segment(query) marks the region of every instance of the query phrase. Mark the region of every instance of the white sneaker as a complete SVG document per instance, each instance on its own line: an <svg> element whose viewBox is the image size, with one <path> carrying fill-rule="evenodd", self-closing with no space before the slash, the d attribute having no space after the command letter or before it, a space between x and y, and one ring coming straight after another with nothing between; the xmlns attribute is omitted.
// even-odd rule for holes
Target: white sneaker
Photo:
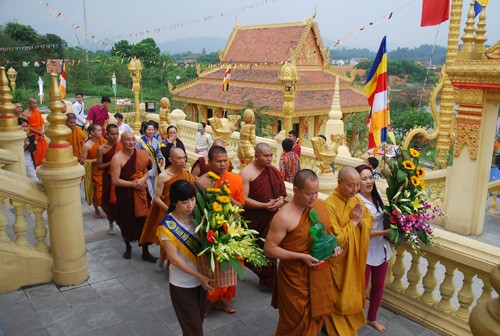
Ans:
<svg viewBox="0 0 500 336"><path fill-rule="evenodd" d="M155 268L155 271L160 272L162 272L164 268L164 258L163 260L160 256L160 258L158 258Z"/></svg>
<svg viewBox="0 0 500 336"><path fill-rule="evenodd" d="M109 229L108 232L109 235L115 235L116 233L115 234L115 229L113 224L111 224Z"/></svg>

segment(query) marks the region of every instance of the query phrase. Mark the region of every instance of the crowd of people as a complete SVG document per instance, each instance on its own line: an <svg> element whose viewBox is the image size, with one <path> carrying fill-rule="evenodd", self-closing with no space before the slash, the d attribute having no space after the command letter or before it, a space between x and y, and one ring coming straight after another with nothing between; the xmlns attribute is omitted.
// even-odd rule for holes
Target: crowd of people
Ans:
<svg viewBox="0 0 500 336"><path fill-rule="evenodd" d="M300 169L300 147L294 130L282 144L283 150L278 169L273 166L273 150L268 144L260 143L255 146L255 158L237 174L232 172L233 167L222 140L211 140L204 123L200 124L195 150L200 156L190 172L186 168L187 156L184 144L177 137L177 127L168 126L166 140L160 137L157 123L153 121L143 123L139 140L120 114L115 115L118 124L109 123L109 97L103 97L100 104L90 108L86 118L81 117L85 110L82 93L77 93L73 113L67 113L67 125L72 132L68 139L73 148L73 153L86 168L86 200L93 205L96 218L102 218L101 208L109 221L109 234L116 234L114 223L118 224L125 246L123 258L132 258L132 243L137 241L142 250L142 260L153 263L156 271L168 269L171 301L184 335L203 335L203 319L215 308L232 315L237 309L229 304L236 295L236 286L213 288L210 278L199 272L196 255L199 237L195 231L193 217L197 188L211 188L210 172L219 176L216 188L229 187L231 204L244 208L243 216L262 239L260 243L269 261L268 265L260 268L244 264L257 275L261 288L272 293L271 304L279 310L279 319L275 335L316 335L323 330L329 335L356 335L356 330L367 323L382 333L386 327L377 320L391 248L384 238L390 231L383 229L383 203L374 181L378 177L373 162L355 167L344 167L338 171L338 186L325 201L318 199L319 177L310 169ZM26 111L15 104L20 126L30 135L25 142L26 176L36 178L35 169L42 163L47 145L44 134L43 120L35 100L30 97ZM334 235L340 245L326 260L319 260L312 256L310 229L312 222L310 213L314 209L327 234ZM293 184L293 198L285 204L286 191L285 181ZM371 279L369 315L365 317L366 289ZM151 255L148 248L152 243L160 246L159 257Z"/></svg>

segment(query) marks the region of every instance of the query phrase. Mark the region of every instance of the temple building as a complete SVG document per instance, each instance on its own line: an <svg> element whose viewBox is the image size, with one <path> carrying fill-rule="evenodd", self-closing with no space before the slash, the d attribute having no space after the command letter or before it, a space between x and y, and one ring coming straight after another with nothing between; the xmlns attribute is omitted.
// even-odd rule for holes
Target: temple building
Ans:
<svg viewBox="0 0 500 336"><path fill-rule="evenodd" d="M313 17L300 22L245 26L237 23L229 37L224 51L219 50L220 66L199 73L199 78L179 86L172 91L173 100L185 102L184 110L192 121L205 121L214 115L222 118L225 110L229 115L250 106L275 119L272 123L273 133L277 134L283 128L288 131L293 128L299 131L299 139L309 138L322 133L333 101L335 78L339 76L340 89L339 96L343 114L370 111L362 87L354 85L351 80L329 68L329 54L322 41L318 25ZM229 90L223 93L222 82L229 65L231 69L231 76Z"/></svg>

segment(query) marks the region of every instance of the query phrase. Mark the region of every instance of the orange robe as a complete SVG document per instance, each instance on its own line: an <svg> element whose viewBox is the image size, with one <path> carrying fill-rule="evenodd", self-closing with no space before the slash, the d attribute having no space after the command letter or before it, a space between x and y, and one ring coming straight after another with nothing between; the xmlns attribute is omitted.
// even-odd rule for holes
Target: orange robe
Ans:
<svg viewBox="0 0 500 336"><path fill-rule="evenodd" d="M146 244L155 244L159 245L160 243L156 234L159 225L167 213L164 209L157 205L157 203L153 201L145 222L139 242L141 245ZM194 185L194 177L186 169L182 169L180 172L172 176L169 180L165 182L161 199L168 207L170 203L169 191L170 187L175 181L183 179L188 181Z"/></svg>
<svg viewBox="0 0 500 336"><path fill-rule="evenodd" d="M328 335L357 336L356 330L366 324L366 318L364 314L364 310L366 303L366 293L365 272L370 236L370 231L373 224L373 218L368 209L364 206L364 203L357 195L346 200L341 195L337 188L326 200L330 215L330 222L333 232L336 236L339 243L343 249L343 253L337 258L328 260L334 281L333 289L334 309L332 314L324 319ZM358 226L354 226L350 218L350 214L356 203L361 203L364 209L362 221Z"/></svg>
<svg viewBox="0 0 500 336"><path fill-rule="evenodd" d="M48 144L45 138L41 139L39 134L32 132L29 133L35 135L37 143L36 150L33 154L34 160L37 167L41 165L43 160L46 156L46 151ZM28 119L28 123L30 127L38 131L42 131L45 122L39 110L37 108L32 111L31 115Z"/></svg>
<svg viewBox="0 0 500 336"><path fill-rule="evenodd" d="M83 144L88 137L83 131L80 127L75 125L72 130L72 134L67 138L68 143L72 146L73 150L73 155L79 160L81 156Z"/></svg>
<svg viewBox="0 0 500 336"><path fill-rule="evenodd" d="M106 214L109 222L111 223L114 221L115 211L116 196L115 191L115 186L112 184L110 170L110 166L107 168L102 170L102 208ZM118 142L107 151L107 152L103 154L102 160L103 164L110 162L115 154L123 148L121 142Z"/></svg>
<svg viewBox="0 0 500 336"><path fill-rule="evenodd" d="M272 306L279 309L279 319L275 335L293 336L312 335L318 335L323 324L322 317L330 315L333 311L333 294L331 290L333 283L332 275L328 266L321 269L310 268L302 260L281 260L278 269L275 288L272 299ZM287 250L302 253L309 253L312 242L309 231L312 224L309 215L312 208L305 208L297 226L284 237L280 244L281 247ZM319 220L325 227L326 231L330 234L328 209L323 201L317 200L312 207L318 212Z"/></svg>
<svg viewBox="0 0 500 336"><path fill-rule="evenodd" d="M219 188L225 180L228 182L231 193L231 197L244 205L243 183L240 175L230 172L226 170L224 174L220 178L214 187ZM207 292L207 300L212 303L216 302L220 300L229 301L236 296L236 285L233 286L224 287L220 288L216 288Z"/></svg>
<svg viewBox="0 0 500 336"><path fill-rule="evenodd" d="M93 199L92 203L96 206L102 206L102 171L97 169L97 165L94 161L92 164L92 181L94 184L94 192ZM98 147L106 142L105 138L100 138L88 151L87 160L97 159L97 153Z"/></svg>

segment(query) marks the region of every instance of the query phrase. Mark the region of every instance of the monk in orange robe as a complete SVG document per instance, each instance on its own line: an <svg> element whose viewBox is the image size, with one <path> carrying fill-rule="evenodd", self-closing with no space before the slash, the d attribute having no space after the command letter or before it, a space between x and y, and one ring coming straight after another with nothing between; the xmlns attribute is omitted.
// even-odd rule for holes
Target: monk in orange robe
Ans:
<svg viewBox="0 0 500 336"><path fill-rule="evenodd" d="M185 152L180 148L172 148L169 153L169 160L171 165L161 173L159 174L156 182L154 202L152 202L151 207L146 218L139 243L143 245L148 244L155 244L160 245L160 253L155 270L161 272L163 269L163 265L166 258L166 254L156 235L157 229L163 219L167 215L170 202L170 197L169 192L171 184L178 180L186 180L194 185L194 177L185 168L187 158Z"/></svg>
<svg viewBox="0 0 500 336"><path fill-rule="evenodd" d="M331 315L325 318L325 325L329 335L353 336L357 335L356 330L366 324L366 319L364 312L366 301L366 293L365 272L371 229L373 222L373 218L361 199L356 195L360 185L360 176L353 167L343 167L338 173L338 186L326 201L330 216L330 222L332 229L344 251L342 255L335 260L330 260L329 264L332 272L334 282L333 287L334 310Z"/></svg>
<svg viewBox="0 0 500 336"><path fill-rule="evenodd" d="M91 162L91 171L86 171L85 179L91 178L94 188L92 203L94 206L96 218L102 218L98 207L102 205L102 171L97 168L97 151L100 145L101 145L107 142L102 136L102 130L101 126L92 123L88 128L90 138L84 143L80 160L80 163Z"/></svg>
<svg viewBox="0 0 500 336"><path fill-rule="evenodd" d="M231 172L227 171L228 158L226 149L221 146L213 145L208 152L208 165L209 171L219 176L219 180L215 183L215 188L222 188L224 185L228 187L230 191L231 204L239 206L243 206L245 201L243 193L243 182L241 176ZM207 296L207 302L205 306L205 316L208 315L212 307L222 310L227 313L235 313L236 311L233 307L229 306L225 301L229 301L236 296L236 286L227 286L229 287L218 288L208 291ZM195 180L205 188L212 187L212 182L207 172Z"/></svg>
<svg viewBox="0 0 500 336"><path fill-rule="evenodd" d="M268 145L264 143L258 143L255 149L255 160L241 170L240 174L243 180L243 191L245 199L245 206L243 215L245 219L250 221L249 228L257 230L260 238L266 238L270 223L275 214L284 203L284 198L286 195L285 185L280 173L272 164L273 154L272 148ZM270 265L257 269L248 263L246 266L259 276L259 285L270 291L274 291L274 284L276 276L276 260L271 260ZM264 244L259 241L259 244Z"/></svg>
<svg viewBox="0 0 500 336"><path fill-rule="evenodd" d="M81 127L76 126L76 115L73 113L67 113L67 118L66 125L71 129L72 133L67 139L68 143L72 146L73 150L73 155L79 160L81 156L83 145L88 136L82 131Z"/></svg>
<svg viewBox="0 0 500 336"><path fill-rule="evenodd" d="M101 206L107 217L109 224L108 234L113 235L115 234L114 225L113 223L115 219L115 205L116 201L115 188L111 182L110 167L112 158L116 153L122 149L122 143L118 142L119 132L118 126L114 124L107 124L106 131L107 142L98 147L97 154L97 168L102 171L102 204Z"/></svg>
<svg viewBox="0 0 500 336"><path fill-rule="evenodd" d="M44 126L45 122L40 112L37 107L37 102L35 98L28 98L28 109L23 112L22 116L29 121L28 122L30 129L29 134L34 135L37 142L36 149L33 155L35 163L37 167L41 165L43 160L46 156L46 151L48 144L45 138L44 130Z"/></svg>
<svg viewBox="0 0 500 336"><path fill-rule="evenodd" d="M298 335L318 335L323 324L323 317L332 314L334 305L332 288L333 284L332 275L327 261L319 261L310 254L312 242L309 230L312 224L310 217L310 213L312 209L316 210L320 223L324 225L326 233L330 232L328 210L323 201L317 200L319 188L319 181L317 176L312 170L306 169L300 171L295 175L293 191L294 195L293 199L282 207L274 217L271 223L264 247L264 251L268 257L281 259L278 268L276 285L272 299L272 306L279 309L279 319L275 335ZM342 253L342 248L337 247L334 252L334 259Z"/></svg>

